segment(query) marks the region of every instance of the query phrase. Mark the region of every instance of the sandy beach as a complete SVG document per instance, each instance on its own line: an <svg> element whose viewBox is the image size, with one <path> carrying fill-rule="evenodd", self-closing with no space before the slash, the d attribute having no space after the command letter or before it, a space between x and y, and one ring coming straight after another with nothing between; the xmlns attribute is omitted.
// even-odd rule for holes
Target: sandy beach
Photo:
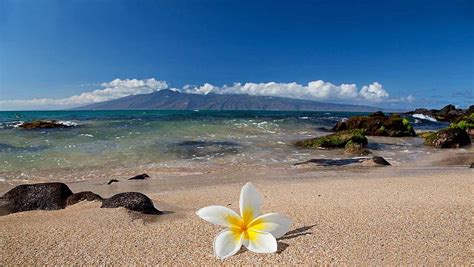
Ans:
<svg viewBox="0 0 474 267"><path fill-rule="evenodd" d="M436 168L405 168L399 167L331 170L316 168L302 169L290 168L253 170L183 175L172 179L158 178L142 181L123 181L112 186L104 185L106 180L67 183L73 191L92 190L106 197L118 192L133 190L146 193L165 214L160 216L142 215L122 209L101 209L99 202L84 202L56 211L34 211L18 213L0 217L1 265L94 265L103 264L126 265L163 264L331 264L458 264L467 265L472 263L473 230L472 225L472 199L473 169L452 166ZM199 208L213 204L227 206L238 211L238 197L241 186L248 181L252 181L264 196L263 212L277 212L285 214L295 221L290 232L278 240L278 252L274 254L256 254L242 249L240 253L224 261L217 260L213 255L212 242L221 228L211 225L197 217L195 213Z"/></svg>

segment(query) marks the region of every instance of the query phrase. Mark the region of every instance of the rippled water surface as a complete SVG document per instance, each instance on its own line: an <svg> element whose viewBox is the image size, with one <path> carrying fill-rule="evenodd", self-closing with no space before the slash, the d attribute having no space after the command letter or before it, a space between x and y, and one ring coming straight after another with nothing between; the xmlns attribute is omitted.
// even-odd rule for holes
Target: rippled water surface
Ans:
<svg viewBox="0 0 474 267"><path fill-rule="evenodd" d="M158 166L187 166L191 164L258 164L291 163L317 156L324 157L342 156L340 151L315 150L299 149L292 146L292 141L327 134L322 127L331 128L338 120L365 113L327 112L212 111L52 111L50 112L0 112L0 173L30 173L41 170L88 169L119 166L123 167L150 164ZM407 160L419 153L429 153L419 138L372 138L370 148L399 161ZM27 130L14 127L23 121L29 121L39 119L54 119L75 124L78 126L63 129ZM411 118L416 130L438 129L444 126L440 123Z"/></svg>

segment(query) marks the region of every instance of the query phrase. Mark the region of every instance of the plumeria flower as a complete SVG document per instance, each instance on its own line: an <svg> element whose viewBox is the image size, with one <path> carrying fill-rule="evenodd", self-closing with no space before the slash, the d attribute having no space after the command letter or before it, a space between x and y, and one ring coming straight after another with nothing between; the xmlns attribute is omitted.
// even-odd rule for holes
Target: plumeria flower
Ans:
<svg viewBox="0 0 474 267"><path fill-rule="evenodd" d="M243 244L249 250L258 253L272 253L277 251L277 243L276 239L281 237L288 232L292 221L286 216L275 213L271 213L262 215L260 210L262 202L261 196L252 183L248 182L241 190L239 205L240 207L240 215L228 208L223 206L210 206L199 209L196 213L199 217L211 223L223 226L228 228L218 234L214 241L214 253L217 258L224 259L237 253Z"/></svg>

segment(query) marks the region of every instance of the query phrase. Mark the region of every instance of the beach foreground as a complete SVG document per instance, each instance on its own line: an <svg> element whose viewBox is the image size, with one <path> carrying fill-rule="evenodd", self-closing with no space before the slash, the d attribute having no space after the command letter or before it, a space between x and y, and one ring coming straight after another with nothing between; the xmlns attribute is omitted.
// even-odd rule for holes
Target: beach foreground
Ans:
<svg viewBox="0 0 474 267"><path fill-rule="evenodd" d="M129 212L124 209L100 209L99 202L84 202L56 211L34 211L18 213L0 217L1 265L112 264L120 265L165 264L256 264L348 263L355 264L470 264L472 260L473 231L472 226L472 194L473 170L463 167L438 168L418 170L391 167L366 170L323 172L319 170L278 169L250 172L246 171L229 173L221 179L217 179L222 173L207 174L204 178L193 175L168 180L154 179L139 182L139 187L132 183L122 182L113 187L99 186L103 181L67 183L74 192L90 189L107 197L118 191L143 189L151 197L158 208L167 212L160 216L149 216ZM239 188L247 181L253 181L264 197L263 213L276 212L285 214L294 220L291 231L277 242L279 250L276 254L256 254L242 249L240 253L224 261L217 260L213 255L212 242L221 228L211 225L197 217L195 213L199 208L210 205L224 205L238 211Z"/></svg>

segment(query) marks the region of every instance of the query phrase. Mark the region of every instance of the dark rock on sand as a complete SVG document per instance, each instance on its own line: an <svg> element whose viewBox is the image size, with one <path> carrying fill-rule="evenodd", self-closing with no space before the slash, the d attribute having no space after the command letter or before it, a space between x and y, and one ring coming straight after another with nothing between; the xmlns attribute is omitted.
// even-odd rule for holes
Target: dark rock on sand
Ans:
<svg viewBox="0 0 474 267"><path fill-rule="evenodd" d="M352 164L360 163L360 159L310 159L310 160L303 162L295 163L294 166L305 165L309 164L314 165L312 164L319 166L342 166Z"/></svg>
<svg viewBox="0 0 474 267"><path fill-rule="evenodd" d="M401 118L398 114L394 114L390 116L387 116L382 112L379 111L374 113L369 116L356 116L352 117L347 120L338 122L333 128L332 130L336 132L348 130L362 130L366 135L377 136L404 137L402 136L416 136L415 132L412 126L406 118Z"/></svg>
<svg viewBox="0 0 474 267"><path fill-rule="evenodd" d="M106 184L109 185L115 182L120 182L116 179L113 179L109 180L110 181Z"/></svg>
<svg viewBox="0 0 474 267"><path fill-rule="evenodd" d="M294 164L294 166L310 164L312 165L328 167L326 166L340 166L351 165L358 166L356 165L367 166L387 166L391 165L390 163L386 161L383 157L375 156L376 157L368 158L362 158L340 159L311 159L307 161L299 163Z"/></svg>
<svg viewBox="0 0 474 267"><path fill-rule="evenodd" d="M470 168L474 168L474 163L471 163Z"/></svg>
<svg viewBox="0 0 474 267"><path fill-rule="evenodd" d="M457 148L471 144L470 136L466 132L466 131L460 128L455 127L453 128L446 128L439 131L425 136L425 140L424 142L426 145L433 146L437 148Z"/></svg>
<svg viewBox="0 0 474 267"><path fill-rule="evenodd" d="M23 123L18 126L19 128L28 129L45 129L60 128L64 128L73 127L70 125L68 125L55 120L37 120L39 121L35 121L27 122Z"/></svg>
<svg viewBox="0 0 474 267"><path fill-rule="evenodd" d="M66 184L53 182L55 183L48 183L30 184L20 185L15 187L6 193L0 198L3 204L3 208L9 213L19 212L33 210L56 210L65 208L68 197L73 194Z"/></svg>
<svg viewBox="0 0 474 267"><path fill-rule="evenodd" d="M390 166L391 164L382 157L378 156L374 156L374 157L366 159L360 163L362 163L362 165L369 166Z"/></svg>
<svg viewBox="0 0 474 267"><path fill-rule="evenodd" d="M295 142L296 146L307 148L343 148L350 142L354 144L359 144L363 146L367 145L368 142L366 137L363 132L359 130L353 131L344 131L336 133L314 138L309 139Z"/></svg>
<svg viewBox="0 0 474 267"><path fill-rule="evenodd" d="M129 180L143 180L147 178L150 178L150 176L146 174L139 174L141 175L137 175L128 179Z"/></svg>
<svg viewBox="0 0 474 267"><path fill-rule="evenodd" d="M83 201L102 201L103 198L101 196L90 191L82 191L84 192L75 193L68 197L66 202L67 204L67 206L76 204L77 203Z"/></svg>
<svg viewBox="0 0 474 267"><path fill-rule="evenodd" d="M155 208L153 204L152 200L145 195L141 193L135 192L126 192L124 193L120 193L115 195L110 198L103 200L101 208L114 208L123 207L129 210L140 212L146 214L162 214L162 212Z"/></svg>

